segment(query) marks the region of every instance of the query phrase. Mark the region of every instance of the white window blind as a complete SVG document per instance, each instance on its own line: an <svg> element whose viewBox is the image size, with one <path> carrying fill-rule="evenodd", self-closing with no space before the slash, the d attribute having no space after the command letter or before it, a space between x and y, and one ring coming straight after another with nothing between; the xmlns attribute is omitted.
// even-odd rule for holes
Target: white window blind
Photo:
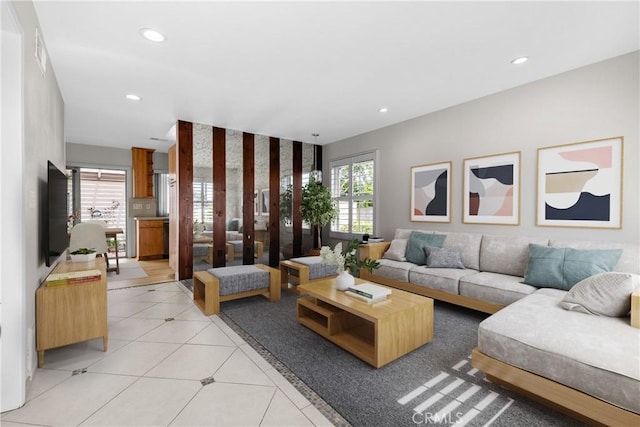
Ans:
<svg viewBox="0 0 640 427"><path fill-rule="evenodd" d="M203 178L194 178L193 185L193 219L202 222L211 224L213 221L213 183L205 181Z"/></svg>
<svg viewBox="0 0 640 427"><path fill-rule="evenodd" d="M126 231L126 176L124 171L110 170L89 169L81 168L80 173L80 217L81 221L93 219L104 219L110 227L114 227L121 228Z"/></svg>

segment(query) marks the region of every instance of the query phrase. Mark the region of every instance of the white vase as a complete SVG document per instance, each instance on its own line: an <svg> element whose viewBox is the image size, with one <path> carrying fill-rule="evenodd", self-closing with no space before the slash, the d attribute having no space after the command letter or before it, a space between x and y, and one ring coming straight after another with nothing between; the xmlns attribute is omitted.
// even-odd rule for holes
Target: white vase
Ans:
<svg viewBox="0 0 640 427"><path fill-rule="evenodd" d="M341 291L344 291L355 284L355 279L348 271L344 270L344 271L340 272L336 278L336 288Z"/></svg>

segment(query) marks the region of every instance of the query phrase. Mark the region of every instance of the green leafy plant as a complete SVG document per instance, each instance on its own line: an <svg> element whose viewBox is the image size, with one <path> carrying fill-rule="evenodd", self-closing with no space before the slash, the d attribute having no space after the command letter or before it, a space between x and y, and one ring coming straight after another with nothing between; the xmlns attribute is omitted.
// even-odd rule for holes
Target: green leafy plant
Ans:
<svg viewBox="0 0 640 427"><path fill-rule="evenodd" d="M301 210L302 219L314 227L318 238L318 243L320 246L320 241L321 227L328 224L337 218L338 212L335 201L332 197L329 188L325 187L318 181L312 178L307 185L303 187L302 191Z"/></svg>
<svg viewBox="0 0 640 427"><path fill-rule="evenodd" d="M358 239L352 239L349 243L344 251L342 249L342 242L337 243L333 250L327 246L322 246L320 253L323 262L327 264L332 264L337 266L337 272L348 270L353 274L357 274L360 269L365 269L371 273L380 266L379 261L368 258L362 260L358 258L356 254L360 243L359 243Z"/></svg>
<svg viewBox="0 0 640 427"><path fill-rule="evenodd" d="M280 220L286 225L290 225L292 222L292 212L293 196L292 185L287 185L283 190L280 195L280 199L279 212Z"/></svg>
<svg viewBox="0 0 640 427"><path fill-rule="evenodd" d="M206 230L206 228L205 223L200 221L197 218L193 223L193 232L197 234L199 234Z"/></svg>
<svg viewBox="0 0 640 427"><path fill-rule="evenodd" d="M97 252L93 249L85 248L80 248L70 253L73 255L82 255L91 254Z"/></svg>

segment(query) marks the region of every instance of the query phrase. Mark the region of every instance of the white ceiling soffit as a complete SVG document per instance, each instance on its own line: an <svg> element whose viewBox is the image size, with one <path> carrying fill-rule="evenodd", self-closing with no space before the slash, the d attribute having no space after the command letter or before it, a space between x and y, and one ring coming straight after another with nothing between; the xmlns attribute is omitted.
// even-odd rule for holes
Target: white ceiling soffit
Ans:
<svg viewBox="0 0 640 427"><path fill-rule="evenodd" d="M74 2L42 1L35 4L49 56L65 101L65 131L68 142L128 148L132 146L152 147L165 152L171 142L164 140L170 127L179 119L294 140L314 143L313 133L319 133L318 144L326 144L639 49L639 2L276 2L113 2ZM154 28L168 37L164 43L153 43L139 36L140 28ZM516 67L509 61L525 54L531 60ZM127 93L140 94L142 101L125 100ZM378 113L380 107L388 107L388 113Z"/></svg>

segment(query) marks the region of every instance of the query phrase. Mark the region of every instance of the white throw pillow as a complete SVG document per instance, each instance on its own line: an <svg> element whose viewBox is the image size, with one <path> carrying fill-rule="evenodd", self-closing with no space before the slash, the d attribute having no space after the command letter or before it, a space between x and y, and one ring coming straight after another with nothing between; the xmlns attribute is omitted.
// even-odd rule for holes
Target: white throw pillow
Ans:
<svg viewBox="0 0 640 427"><path fill-rule="evenodd" d="M388 250L384 253L383 258L386 259L398 261L406 261L405 255L408 243L408 239L393 239Z"/></svg>
<svg viewBox="0 0 640 427"><path fill-rule="evenodd" d="M591 276L575 284L568 292L560 303L561 307L567 310L580 312L588 314L609 316L610 317L623 317L629 314L631 303L631 295L637 285L640 276L626 273L610 272L606 272Z"/></svg>

